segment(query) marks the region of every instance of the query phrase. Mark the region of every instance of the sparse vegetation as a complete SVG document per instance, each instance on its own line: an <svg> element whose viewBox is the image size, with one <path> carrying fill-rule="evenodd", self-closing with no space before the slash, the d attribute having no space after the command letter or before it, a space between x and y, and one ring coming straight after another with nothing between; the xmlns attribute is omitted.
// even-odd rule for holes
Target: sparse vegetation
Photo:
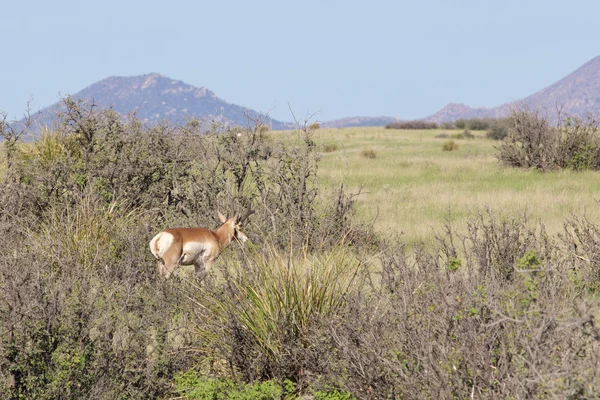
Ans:
<svg viewBox="0 0 600 400"><path fill-rule="evenodd" d="M447 141L442 145L442 150L445 151L454 151L458 150L459 146L458 145L455 141L451 140Z"/></svg>
<svg viewBox="0 0 600 400"><path fill-rule="evenodd" d="M369 148L368 148L361 150L361 154L364 158L371 159L375 159L376 157L376 153L373 149Z"/></svg>
<svg viewBox="0 0 600 400"><path fill-rule="evenodd" d="M326 153L330 153L335 151L339 148L338 147L336 143L328 143L323 146L323 151Z"/></svg>
<svg viewBox="0 0 600 400"><path fill-rule="evenodd" d="M269 127L266 125L260 125L259 127L259 131L260 133L264 133L269 131Z"/></svg>
<svg viewBox="0 0 600 400"><path fill-rule="evenodd" d="M457 129L461 129L479 131L486 131L491 129L496 126L501 126L506 124L507 120L504 118L473 118L469 119L460 119L456 121L454 125Z"/></svg>
<svg viewBox="0 0 600 400"><path fill-rule="evenodd" d="M509 123L509 119L503 119L501 120L497 120L492 122L486 131L486 137L490 139L497 140L503 140L508 134Z"/></svg>
<svg viewBox="0 0 600 400"><path fill-rule="evenodd" d="M412 121L399 121L390 123L385 126L386 129L410 129L414 130L433 129L437 129L438 125L436 123L417 120Z"/></svg>

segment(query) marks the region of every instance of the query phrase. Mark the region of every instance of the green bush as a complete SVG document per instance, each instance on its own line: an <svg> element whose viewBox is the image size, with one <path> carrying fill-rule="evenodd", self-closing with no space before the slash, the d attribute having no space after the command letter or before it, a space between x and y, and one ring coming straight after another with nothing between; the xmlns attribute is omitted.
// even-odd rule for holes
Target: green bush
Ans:
<svg viewBox="0 0 600 400"><path fill-rule="evenodd" d="M502 140L508 135L509 125L509 119L504 119L502 120L498 120L491 123L486 132L486 137L490 139L497 140Z"/></svg>
<svg viewBox="0 0 600 400"><path fill-rule="evenodd" d="M250 384L240 384L236 383L230 379L201 377L192 371L175 375L175 382L176 390L182 399L193 400L277 400L281 398L283 394L281 386L272 380Z"/></svg>
<svg viewBox="0 0 600 400"><path fill-rule="evenodd" d="M438 125L436 123L417 120L413 121L400 121L389 123L384 127L387 129L415 129L419 130L432 129L437 129Z"/></svg>
<svg viewBox="0 0 600 400"><path fill-rule="evenodd" d="M469 119L460 119L455 122L456 129L472 130L481 131L489 131L498 127L506 126L508 121L504 118L473 118Z"/></svg>

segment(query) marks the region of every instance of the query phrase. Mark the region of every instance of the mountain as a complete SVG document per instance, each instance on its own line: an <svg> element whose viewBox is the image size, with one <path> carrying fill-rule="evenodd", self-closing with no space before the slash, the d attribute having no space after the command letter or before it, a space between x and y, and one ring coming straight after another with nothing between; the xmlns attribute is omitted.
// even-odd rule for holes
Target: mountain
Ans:
<svg viewBox="0 0 600 400"><path fill-rule="evenodd" d="M213 119L243 126L247 125L248 121L245 114L262 119L273 129L283 129L291 127L291 124L272 119L253 110L229 103L219 98L211 91L204 87L195 87L178 80L174 80L156 73L146 75L127 77L119 77L115 76L104 79L72 95L73 99L82 99L93 100L99 107L106 108L111 106L119 113L125 115L134 110L138 119L150 124L165 120L176 122L183 122L186 118L196 117ZM35 118L43 125L49 123L55 111L62 106L59 102L51 106L41 110Z"/></svg>
<svg viewBox="0 0 600 400"><path fill-rule="evenodd" d="M358 127L383 126L387 125L388 123L397 121L397 118L381 116L379 117L349 117L320 123L321 127L326 128Z"/></svg>
<svg viewBox="0 0 600 400"><path fill-rule="evenodd" d="M511 108L516 105L524 105L532 109L537 109L547 113L552 118L556 118L557 106L562 108L562 115L583 116L588 113L595 115L600 115L600 55L583 65L572 73L553 84L521 100L511 103L507 103L495 108L471 108L462 104L449 104L431 116L424 118L424 120L434 122L448 122L463 118L502 117L509 115Z"/></svg>
<svg viewBox="0 0 600 400"><path fill-rule="evenodd" d="M440 123L447 122L453 122L459 119L480 118L498 118L505 117L508 113L505 114L504 106L500 107L496 109L478 108L475 109L463 104L453 103L449 103L434 114L423 119L423 121Z"/></svg>

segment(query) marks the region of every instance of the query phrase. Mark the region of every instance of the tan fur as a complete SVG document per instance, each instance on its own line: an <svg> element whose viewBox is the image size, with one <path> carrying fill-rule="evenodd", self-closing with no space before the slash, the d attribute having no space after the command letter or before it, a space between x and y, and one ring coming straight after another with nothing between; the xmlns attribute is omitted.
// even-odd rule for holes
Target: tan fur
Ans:
<svg viewBox="0 0 600 400"><path fill-rule="evenodd" d="M196 276L200 277L205 271L209 271L214 261L218 256L231 242L235 238L243 242L248 239L240 229L237 217L227 219L219 213L220 220L224 223L214 231L203 228L173 228L164 230L155 236L149 243L150 250L158 262L159 274L167 279L179 265L194 265Z"/></svg>

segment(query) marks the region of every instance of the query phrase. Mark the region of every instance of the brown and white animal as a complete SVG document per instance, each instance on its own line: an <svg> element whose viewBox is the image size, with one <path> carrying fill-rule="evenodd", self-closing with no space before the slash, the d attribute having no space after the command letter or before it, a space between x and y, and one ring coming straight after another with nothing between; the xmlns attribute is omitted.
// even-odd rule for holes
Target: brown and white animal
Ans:
<svg viewBox="0 0 600 400"><path fill-rule="evenodd" d="M175 269L181 265L194 265L196 277L200 278L204 272L209 271L214 261L223 250L235 239L243 243L249 238L241 230L242 224L252 212L249 207L244 216L240 217L239 215L229 218L218 212L218 216L222 223L218 228L213 231L203 228L170 228L159 233L149 243L151 252L157 260L159 273L167 279Z"/></svg>

